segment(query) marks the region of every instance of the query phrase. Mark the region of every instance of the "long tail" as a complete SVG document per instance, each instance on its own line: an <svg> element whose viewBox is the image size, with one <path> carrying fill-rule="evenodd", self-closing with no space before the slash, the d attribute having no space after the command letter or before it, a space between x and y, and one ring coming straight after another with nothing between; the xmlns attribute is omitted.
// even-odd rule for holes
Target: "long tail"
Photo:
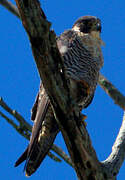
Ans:
<svg viewBox="0 0 125 180"><path fill-rule="evenodd" d="M32 129L32 134L29 145L25 151L17 161L16 160L15 167L16 167L20 164L25 160L26 160L26 163L24 169L26 171L26 175L29 176L33 174L37 169L40 165L41 163L44 159L48 152L51 148L56 136L59 131L58 126L54 117L50 102L47 95L46 95L45 91L42 86L42 88L39 90L41 91L36 101L37 103L37 108L35 104L35 107L36 115L32 114L35 118L34 125Z"/></svg>

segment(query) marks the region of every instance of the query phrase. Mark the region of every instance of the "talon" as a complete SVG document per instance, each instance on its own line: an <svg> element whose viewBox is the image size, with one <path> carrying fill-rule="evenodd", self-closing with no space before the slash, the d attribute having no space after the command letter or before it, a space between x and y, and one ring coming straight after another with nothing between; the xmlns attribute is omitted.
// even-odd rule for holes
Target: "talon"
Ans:
<svg viewBox="0 0 125 180"><path fill-rule="evenodd" d="M84 126L86 127L87 126L87 122L86 124L85 119L87 119L87 116L83 114L82 115L81 119Z"/></svg>
<svg viewBox="0 0 125 180"><path fill-rule="evenodd" d="M30 177L29 176L26 172L25 175L26 177Z"/></svg>
<svg viewBox="0 0 125 180"><path fill-rule="evenodd" d="M87 120L87 116L83 114L82 115L82 120L83 122L86 118Z"/></svg>

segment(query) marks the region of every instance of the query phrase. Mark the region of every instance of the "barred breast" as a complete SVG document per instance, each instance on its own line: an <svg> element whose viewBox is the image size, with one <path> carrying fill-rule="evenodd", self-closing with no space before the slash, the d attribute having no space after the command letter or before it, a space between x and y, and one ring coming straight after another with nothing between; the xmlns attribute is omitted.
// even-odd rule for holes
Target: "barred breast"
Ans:
<svg viewBox="0 0 125 180"><path fill-rule="evenodd" d="M93 39L88 36L88 42L87 40L87 36L80 35L72 30L68 30L70 31L65 31L57 40L57 44L59 48L59 50L64 60L64 64L66 75L69 79L71 86L71 92L73 96L75 96L76 100L83 108L89 104L89 102L93 97L95 91L99 76L99 71L103 64L103 60L99 43L96 44L96 43ZM84 93L84 87L80 87L80 82L82 82L86 83L89 88L89 94ZM101 52L97 54L95 52ZM95 44L93 46L92 42L93 43Z"/></svg>

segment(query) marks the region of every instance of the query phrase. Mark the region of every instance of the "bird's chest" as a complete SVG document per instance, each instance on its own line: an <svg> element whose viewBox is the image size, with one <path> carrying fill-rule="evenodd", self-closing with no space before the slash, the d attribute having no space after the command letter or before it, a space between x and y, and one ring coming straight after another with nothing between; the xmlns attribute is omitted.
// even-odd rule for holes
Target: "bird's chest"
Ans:
<svg viewBox="0 0 125 180"><path fill-rule="evenodd" d="M82 41L84 45L84 46L90 53L93 58L100 58L100 55L102 59L101 43L99 39L98 41L97 39L87 35L84 35L84 37L82 37Z"/></svg>
<svg viewBox="0 0 125 180"><path fill-rule="evenodd" d="M69 82L70 92L74 100L79 104L81 104L81 102L82 102L87 98L88 94L88 89L87 85L84 84L73 79L69 79Z"/></svg>

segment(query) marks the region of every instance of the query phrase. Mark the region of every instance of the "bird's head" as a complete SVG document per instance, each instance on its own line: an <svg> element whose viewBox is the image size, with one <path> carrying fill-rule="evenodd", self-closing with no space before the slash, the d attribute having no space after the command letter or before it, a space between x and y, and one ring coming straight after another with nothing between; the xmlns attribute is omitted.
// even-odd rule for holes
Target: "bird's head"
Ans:
<svg viewBox="0 0 125 180"><path fill-rule="evenodd" d="M87 34L91 34L92 36L99 37L99 36L101 32L101 23L100 19L94 16L82 16L84 17L80 17L74 24L72 28L73 30L81 33Z"/></svg>

